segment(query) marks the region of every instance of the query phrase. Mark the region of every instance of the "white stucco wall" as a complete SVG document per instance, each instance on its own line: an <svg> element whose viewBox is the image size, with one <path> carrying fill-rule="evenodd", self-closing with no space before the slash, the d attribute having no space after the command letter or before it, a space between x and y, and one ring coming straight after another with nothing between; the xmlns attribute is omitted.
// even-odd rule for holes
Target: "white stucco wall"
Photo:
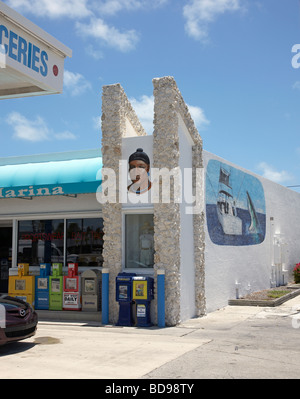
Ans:
<svg viewBox="0 0 300 399"><path fill-rule="evenodd" d="M180 252L181 256L180 263L180 284L181 294L180 313L181 320L185 320L195 316L195 278L194 255L193 226L193 215L187 213L187 207L191 207L191 204L187 203L184 194L187 185L189 185L192 191L192 178L190 181L184 180L184 169L192 169L192 150L193 142L185 125L180 116L179 117L178 131L179 139L179 148L180 152L179 161L179 165L182 175L182 201L180 205Z"/></svg>
<svg viewBox="0 0 300 399"><path fill-rule="evenodd" d="M239 282L239 295L245 295L248 289L253 292L261 289L270 288L272 268L274 257L273 237L275 233L280 233L283 240L286 244L286 268L290 271L286 275L292 280L292 270L295 263L299 262L300 258L300 194L245 170L208 152L204 151L203 155L205 172L207 172L207 167L210 160L218 160L223 165L236 169L259 180L263 188L265 199L265 206L266 222L264 238L262 242L252 245L220 245L213 242L208 227L208 216L206 211L205 235L206 239L205 262L206 296L207 312L211 312L228 304L228 300L236 298L236 282ZM206 174L205 185L211 185L210 177Z"/></svg>

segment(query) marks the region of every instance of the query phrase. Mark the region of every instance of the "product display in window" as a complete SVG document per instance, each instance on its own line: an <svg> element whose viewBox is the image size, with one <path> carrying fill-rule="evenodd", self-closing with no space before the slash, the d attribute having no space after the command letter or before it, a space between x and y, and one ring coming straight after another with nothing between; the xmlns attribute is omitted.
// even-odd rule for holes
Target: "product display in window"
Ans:
<svg viewBox="0 0 300 399"><path fill-rule="evenodd" d="M129 269L132 268L153 268L154 262L154 237L153 214L127 214L125 217L125 268Z"/></svg>

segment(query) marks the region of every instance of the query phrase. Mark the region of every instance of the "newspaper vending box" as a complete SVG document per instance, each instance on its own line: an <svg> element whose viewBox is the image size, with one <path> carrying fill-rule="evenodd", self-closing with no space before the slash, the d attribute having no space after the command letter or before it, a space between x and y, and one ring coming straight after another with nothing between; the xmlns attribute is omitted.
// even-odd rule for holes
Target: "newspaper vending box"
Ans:
<svg viewBox="0 0 300 399"><path fill-rule="evenodd" d="M151 321L150 312L150 308L151 302L154 298L154 292L153 288L154 284L154 279L151 277L133 277L133 299L136 304L136 310L137 326L144 327L148 327L152 325Z"/></svg>
<svg viewBox="0 0 300 399"><path fill-rule="evenodd" d="M29 264L18 264L18 276L12 275L9 276L9 295L20 299L28 303L34 307L35 295L35 276L29 275Z"/></svg>
<svg viewBox="0 0 300 399"><path fill-rule="evenodd" d="M96 269L90 269L83 272L81 276L82 298L82 311L91 312L96 312L101 310L101 272Z"/></svg>
<svg viewBox="0 0 300 399"><path fill-rule="evenodd" d="M60 263L53 263L52 266L52 276L49 277L49 310L62 310L63 306L63 279L62 264Z"/></svg>
<svg viewBox="0 0 300 399"><path fill-rule="evenodd" d="M133 323L132 310L132 278L137 275L134 273L128 273L124 272L117 275L116 280L116 299L119 303L119 317L117 325L120 326L132 326L134 322Z"/></svg>
<svg viewBox="0 0 300 399"><path fill-rule="evenodd" d="M81 310L81 279L78 273L78 263L68 263L68 275L64 276L63 293L63 310Z"/></svg>
<svg viewBox="0 0 300 399"><path fill-rule="evenodd" d="M51 264L47 263L42 263L44 264L40 264L40 275L35 277L35 308L38 309L49 309L49 278L51 270Z"/></svg>

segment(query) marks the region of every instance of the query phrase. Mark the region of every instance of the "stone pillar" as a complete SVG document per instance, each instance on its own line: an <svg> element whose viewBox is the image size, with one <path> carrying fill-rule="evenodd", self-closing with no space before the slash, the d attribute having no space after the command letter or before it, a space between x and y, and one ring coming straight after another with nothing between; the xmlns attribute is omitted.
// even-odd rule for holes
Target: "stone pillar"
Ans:
<svg viewBox="0 0 300 399"><path fill-rule="evenodd" d="M159 202L154 204L154 227L155 269L161 269L165 270L165 293L166 325L175 325L179 323L180 319L180 219L179 204L174 202L174 186L170 196L170 203L163 203ZM179 166L179 152L178 119L176 109L176 92L174 89L174 79L167 77L153 80L154 90L154 117L153 150L153 164L154 168L166 168L170 170ZM159 185L163 184L160 180Z"/></svg>
<svg viewBox="0 0 300 399"><path fill-rule="evenodd" d="M128 100L120 84L116 84L103 87L102 100L102 159L104 168L110 168L115 172L116 178L116 203L109 202L102 205L102 210L104 226L104 241L103 254L104 262L103 267L109 269L109 321L114 324L118 321L118 314L119 306L115 299L115 279L118 273L122 271L122 205L119 200L119 164L122 154L122 137L129 135L146 135L146 134Z"/></svg>
<svg viewBox="0 0 300 399"><path fill-rule="evenodd" d="M116 203L109 202L102 205L102 210L104 222L104 244L103 253L104 263L103 267L109 270L109 322L117 323L119 306L115 299L115 279L118 273L122 271L122 205L119 200L119 162L122 156L122 138L146 135L120 84L103 87L102 106L102 146L103 168L110 168L115 172L116 180ZM202 168L202 141L175 82L171 76L157 79L153 79L154 97L153 168L161 169L165 168L170 171L180 167L179 129L182 120L192 145L193 188L194 194L198 193L204 202L203 179L196 178L196 172ZM171 185L170 203L155 202L153 206L154 210L154 247L155 251L154 266L155 277L158 270L165 270L165 307L166 325L172 326L180 323L181 311L181 276L184 271L184 263L181 252L181 226L182 210L179 203L174 200L175 192ZM204 208L193 214L191 237L194 249L194 269L190 269L189 276L193 276L195 287L195 315L200 316L205 313L204 232ZM162 186L161 180L158 184Z"/></svg>
<svg viewBox="0 0 300 399"><path fill-rule="evenodd" d="M177 87L175 80L171 77L153 79L154 91L154 129L153 150L154 168L166 168L170 170L179 167L180 150L179 145L179 117L181 117L194 143L192 150L193 164L193 185L194 195L196 192L196 184L201 185L199 192L204 196L204 182L196 178L196 169L200 170L203 166L202 159L202 140L196 128L185 103ZM154 234L155 256L155 270L161 269L165 270L166 325L177 325L180 321L180 298L182 294L180 287L182 261L180 250L180 205L174 202L174 192L169 203L154 203ZM202 208L200 213L193 214L194 263L195 271L195 298L196 316L205 314L205 296L204 249L205 245L204 230L204 209Z"/></svg>

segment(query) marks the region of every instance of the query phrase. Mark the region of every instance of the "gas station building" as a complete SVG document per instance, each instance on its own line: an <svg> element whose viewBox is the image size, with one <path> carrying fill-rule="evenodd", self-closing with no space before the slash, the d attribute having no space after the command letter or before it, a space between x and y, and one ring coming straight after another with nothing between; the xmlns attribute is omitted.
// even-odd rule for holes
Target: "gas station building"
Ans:
<svg viewBox="0 0 300 399"><path fill-rule="evenodd" d="M146 301L143 290L145 279L154 282L151 303L141 304L138 312L140 317L147 311L153 324L157 324L163 307L165 324L171 326L227 305L228 300L249 292L285 284L292 279L292 267L300 260L300 195L203 150L203 143L174 79L168 76L153 79L154 109L154 129L152 135L147 135L120 84L104 86L102 94L102 148L97 149L18 157L0 158L0 292L7 293L9 277L18 275L18 264L27 264L31 275L39 276L41 264L62 264L64 273L68 273L68 264L78 264L78 274L91 270L101 272L105 285L107 322L118 324L121 306L128 312L128 306L121 304L128 296L129 285L120 282L123 277L137 277L135 295ZM0 1L0 98L5 99L62 92L64 59L73 53L69 49ZM145 186L135 184L138 173ZM163 285L158 285L163 275Z"/></svg>

